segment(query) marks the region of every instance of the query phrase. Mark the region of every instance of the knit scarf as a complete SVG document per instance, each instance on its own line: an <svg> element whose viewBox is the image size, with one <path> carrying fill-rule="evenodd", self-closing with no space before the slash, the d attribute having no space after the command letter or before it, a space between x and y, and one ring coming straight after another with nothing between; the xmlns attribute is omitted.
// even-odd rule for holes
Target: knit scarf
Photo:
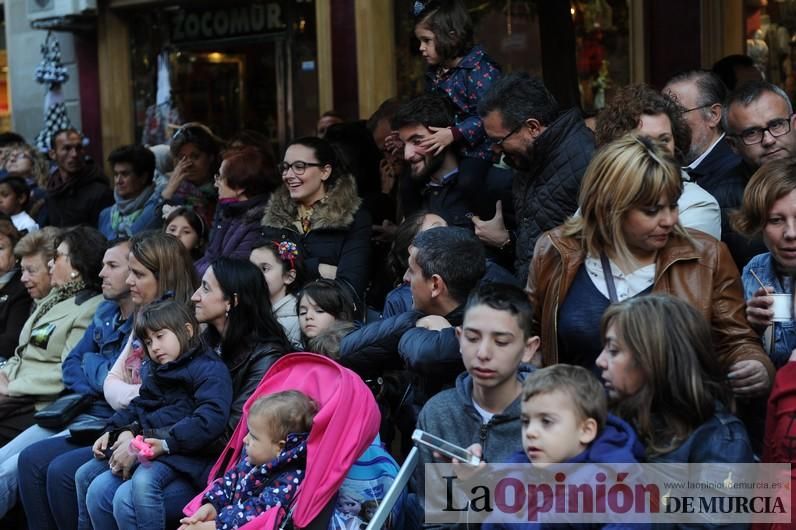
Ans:
<svg viewBox="0 0 796 530"><path fill-rule="evenodd" d="M130 199L123 199L114 191L115 203L111 209L110 218L112 231L117 234L131 235L131 230L132 226L140 216L145 205L155 190L154 182L143 189L139 195Z"/></svg>
<svg viewBox="0 0 796 530"><path fill-rule="evenodd" d="M197 186L189 181L183 180L178 187L173 197L185 205L190 207L205 220L207 226L212 226L213 215L217 201L217 191L211 179L211 181L200 186Z"/></svg>
<svg viewBox="0 0 796 530"><path fill-rule="evenodd" d="M37 306L32 318L31 329L35 328L38 321L54 306L59 303L76 295L77 293L86 288L85 282L81 279L76 279L65 284L59 287L55 287L51 293L43 299L41 304Z"/></svg>

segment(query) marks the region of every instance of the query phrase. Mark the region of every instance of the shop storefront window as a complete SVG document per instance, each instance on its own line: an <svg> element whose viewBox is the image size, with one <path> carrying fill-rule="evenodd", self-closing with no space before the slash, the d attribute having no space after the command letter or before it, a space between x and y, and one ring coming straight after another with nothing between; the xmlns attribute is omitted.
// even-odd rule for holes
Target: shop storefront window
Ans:
<svg viewBox="0 0 796 530"><path fill-rule="evenodd" d="M792 0L768 1L764 0L744 0L745 20L746 54L753 59L756 67L765 79L785 89L793 100L796 95L796 79L794 75L794 63L796 61L796 3Z"/></svg>
<svg viewBox="0 0 796 530"><path fill-rule="evenodd" d="M602 109L611 98L614 91L630 82L629 46L629 13L627 0L588 0L571 2L571 11L575 27L578 82L581 99L581 107L586 115L591 115Z"/></svg>
<svg viewBox="0 0 796 530"><path fill-rule="evenodd" d="M254 2L174 6L130 13L130 20L136 134L139 139L146 131L157 91L157 56L163 52L167 52L174 106L172 117L182 122L197 121L208 124L220 137L227 138L243 128L263 132L277 149L298 130L313 126L317 113L317 86L314 7L311 3L261 0ZM302 102L300 106L293 105L294 100Z"/></svg>

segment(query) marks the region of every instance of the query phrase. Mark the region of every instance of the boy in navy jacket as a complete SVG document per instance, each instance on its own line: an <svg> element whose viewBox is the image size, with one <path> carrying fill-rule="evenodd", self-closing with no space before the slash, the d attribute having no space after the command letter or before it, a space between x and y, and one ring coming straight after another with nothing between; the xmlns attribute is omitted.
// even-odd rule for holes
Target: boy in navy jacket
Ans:
<svg viewBox="0 0 796 530"><path fill-rule="evenodd" d="M526 378L523 387L520 421L522 425L522 450L514 454L508 459L507 463L532 463L536 467L545 467L552 464L621 463L637 463L643 461L644 449L632 427L623 420L607 412L607 400L603 386L590 371L583 367L563 364L558 364L534 372ZM510 516L504 515L500 517L506 528L542 528L549 524L566 523L566 515L550 514L545 521L517 526L519 516L515 514ZM608 525L588 524L573 524L577 528L595 527L610 528L627 527L640 528L644 525L612 524ZM486 523L484 529L504 528L503 524ZM584 472L584 478L592 479L594 469ZM472 448L476 454L481 448Z"/></svg>

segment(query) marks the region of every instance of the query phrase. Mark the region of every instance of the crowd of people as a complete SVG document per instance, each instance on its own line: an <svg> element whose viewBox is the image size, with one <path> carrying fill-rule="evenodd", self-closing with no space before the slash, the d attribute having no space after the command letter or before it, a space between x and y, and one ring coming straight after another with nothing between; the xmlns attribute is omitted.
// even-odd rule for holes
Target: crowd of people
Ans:
<svg viewBox="0 0 796 530"><path fill-rule="evenodd" d="M793 308L796 243L796 136L791 100L779 87L748 73L743 56L723 61L716 70L691 70L672 77L661 92L644 84L621 87L591 123L576 108L562 109L539 77L521 73L506 74L473 39L473 24L460 1L414 2L415 34L428 68L428 92L409 100L386 100L368 121L350 123L333 111L322 115L316 136L292 139L278 158L264 135L247 129L223 140L200 122L182 124L166 146L119 145L107 158L113 179L83 152L83 137L74 129L55 132L49 154L38 153L13 132L0 135L0 499L3 523L33 529L238 528L264 512L290 504L304 476L308 440L319 404L298 391L279 392L246 404L275 361L295 351L321 354L355 373L368 386L381 414L379 441L399 462L407 455L415 427L469 450L487 463L795 461L787 441L794 436L796 337ZM364 528L372 513L370 500L340 496L333 520L342 528ZM224 475L210 476L210 469L240 424L247 426L241 458ZM424 464L446 460L424 448L405 510L422 522ZM142 442L149 451L146 466L130 447ZM204 489L199 509L182 511Z"/></svg>

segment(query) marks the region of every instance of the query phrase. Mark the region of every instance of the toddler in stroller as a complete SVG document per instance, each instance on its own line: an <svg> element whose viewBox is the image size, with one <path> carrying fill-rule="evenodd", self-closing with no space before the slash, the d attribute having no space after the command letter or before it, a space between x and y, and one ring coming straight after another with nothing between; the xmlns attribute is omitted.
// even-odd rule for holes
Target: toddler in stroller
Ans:
<svg viewBox="0 0 796 530"><path fill-rule="evenodd" d="M293 353L280 358L269 370L258 387L244 406L242 418L228 444L211 471L208 487L182 510L189 518L197 513L206 502L208 493L214 488L215 480L234 470L245 456L244 440L249 430L247 423L257 401L262 397L293 389L309 397L318 406L306 443L306 470L298 492L284 503L246 517L238 527L246 530L261 529L275 529L287 517L296 528L327 528L334 512L336 496L349 471L377 436L380 420L378 407L370 390L356 374L323 356L307 353Z"/></svg>
<svg viewBox="0 0 796 530"><path fill-rule="evenodd" d="M246 421L249 432L244 439L244 450L237 465L211 484L210 490L205 493L203 506L192 516L181 520L183 530L224 530L238 528L268 509L289 505L304 477L306 462L306 442L317 407L309 397L298 391L289 390L262 397L253 403Z"/></svg>

